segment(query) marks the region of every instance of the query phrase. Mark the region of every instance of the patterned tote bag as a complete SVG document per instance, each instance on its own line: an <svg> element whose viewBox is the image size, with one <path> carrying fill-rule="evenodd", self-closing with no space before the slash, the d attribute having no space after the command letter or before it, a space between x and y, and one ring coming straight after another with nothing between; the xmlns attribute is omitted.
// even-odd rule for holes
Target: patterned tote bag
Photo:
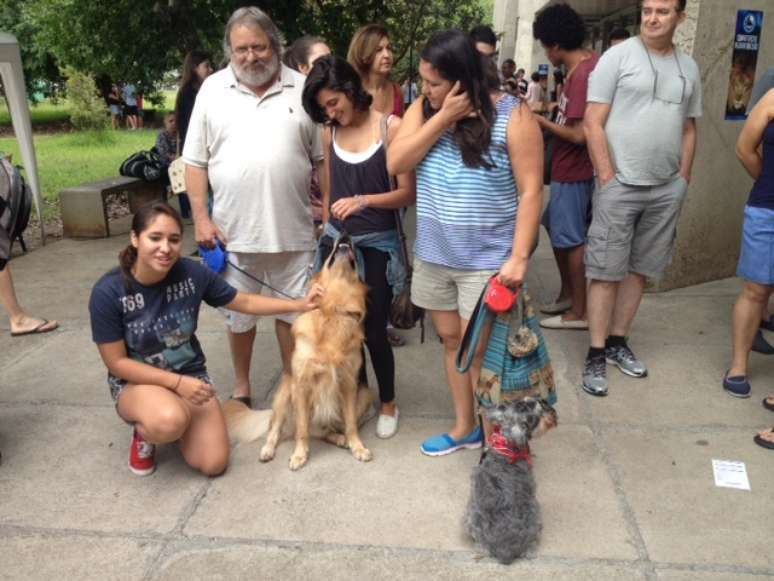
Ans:
<svg viewBox="0 0 774 581"><path fill-rule="evenodd" d="M489 284L487 284L482 292L460 346L456 359L457 370L461 373L468 371L480 340L483 328L491 321L492 326L475 395L480 406L489 407L528 397L544 398L553 406L557 400L554 376L548 351L526 285L522 286L512 309L508 312L497 315L488 309L484 300Z"/></svg>

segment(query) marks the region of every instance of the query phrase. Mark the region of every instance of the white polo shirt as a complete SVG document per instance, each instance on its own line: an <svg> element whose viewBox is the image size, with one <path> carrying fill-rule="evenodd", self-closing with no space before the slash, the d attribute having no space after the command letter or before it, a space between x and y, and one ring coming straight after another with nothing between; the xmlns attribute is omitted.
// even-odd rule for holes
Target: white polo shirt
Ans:
<svg viewBox="0 0 774 581"><path fill-rule="evenodd" d="M229 249L236 252L267 253L308 250L314 248L313 222L309 199L311 167L310 160L318 161L323 158L319 129L302 108L302 93L305 77L283 65L279 80L260 98L238 81L230 65L206 79L198 93L187 133L183 155L185 164L207 169L213 192L213 221L227 238Z"/></svg>

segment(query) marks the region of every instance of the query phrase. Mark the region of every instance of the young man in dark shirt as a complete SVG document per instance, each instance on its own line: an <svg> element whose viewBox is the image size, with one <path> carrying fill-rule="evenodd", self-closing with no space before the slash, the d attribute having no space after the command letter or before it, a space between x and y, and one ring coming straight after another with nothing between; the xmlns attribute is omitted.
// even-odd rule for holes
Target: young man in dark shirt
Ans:
<svg viewBox="0 0 774 581"><path fill-rule="evenodd" d="M555 136L551 166L550 202L543 216L543 223L549 233L562 281L560 294L554 304L544 306L543 312L555 315L540 322L542 327L557 329L588 329L586 317L586 290L584 260L588 210L593 187L593 168L586 146L582 123L586 105L586 96L589 75L600 58L593 52L582 47L585 37L585 26L581 17L567 4L550 6L538 14L533 26L533 35L541 43L550 62L556 67L563 66L567 73L558 104L558 112L555 123L542 116L536 116L538 123Z"/></svg>

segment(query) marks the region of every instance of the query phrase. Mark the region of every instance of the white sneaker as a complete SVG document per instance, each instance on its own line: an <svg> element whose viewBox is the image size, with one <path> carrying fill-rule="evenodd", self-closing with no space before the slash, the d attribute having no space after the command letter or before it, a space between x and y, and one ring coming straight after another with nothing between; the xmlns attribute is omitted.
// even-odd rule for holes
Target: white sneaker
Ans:
<svg viewBox="0 0 774 581"><path fill-rule="evenodd" d="M379 415L376 428L376 436L382 439L387 439L392 437L397 433L398 427L399 411L396 406L394 416L383 414Z"/></svg>

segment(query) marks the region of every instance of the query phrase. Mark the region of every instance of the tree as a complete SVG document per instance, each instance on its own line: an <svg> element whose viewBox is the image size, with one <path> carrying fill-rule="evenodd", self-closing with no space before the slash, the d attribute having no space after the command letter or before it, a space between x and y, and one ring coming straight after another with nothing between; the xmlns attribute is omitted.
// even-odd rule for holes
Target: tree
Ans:
<svg viewBox="0 0 774 581"><path fill-rule="evenodd" d="M72 106L71 121L75 128L81 130L101 130L106 128L108 121L108 110L104 100L100 98L95 82L91 77L83 73L70 69L66 69L68 98Z"/></svg>
<svg viewBox="0 0 774 581"><path fill-rule="evenodd" d="M104 95L108 93L111 83L122 80L134 82L146 96L158 88L165 73L180 69L185 52L195 48L205 49L218 57L222 54L223 27L230 14L245 3L239 0L149 0L140 3L132 0L4 0L14 5L32 40L29 44L61 67L68 66L94 77ZM381 22L388 25L399 62L417 48L435 30L453 27L467 29L485 19L480 0L272 0L256 0L255 4L268 12L290 42L302 34L314 34L325 38L337 54L345 56L351 36L358 27L369 22Z"/></svg>
<svg viewBox="0 0 774 581"><path fill-rule="evenodd" d="M63 77L52 54L46 50L34 40L37 32L37 28L35 23L24 9L26 2L22 0L3 0L0 4L0 30L14 35L19 42L25 79L28 95L32 96L41 92L44 96L55 95L64 81Z"/></svg>
<svg viewBox="0 0 774 581"><path fill-rule="evenodd" d="M411 0L314 0L307 3L307 12L298 20L302 33L318 35L327 40L334 52L341 56L346 56L350 40L358 27L371 22L380 22L388 28L395 51L397 70L396 78L401 79L408 75L406 71L415 69L419 51L427 39L436 31L452 28L468 30L477 24L487 22L491 16L484 12L483 4L476 0L426 0L418 2ZM415 63L408 63L408 56L413 53Z"/></svg>

